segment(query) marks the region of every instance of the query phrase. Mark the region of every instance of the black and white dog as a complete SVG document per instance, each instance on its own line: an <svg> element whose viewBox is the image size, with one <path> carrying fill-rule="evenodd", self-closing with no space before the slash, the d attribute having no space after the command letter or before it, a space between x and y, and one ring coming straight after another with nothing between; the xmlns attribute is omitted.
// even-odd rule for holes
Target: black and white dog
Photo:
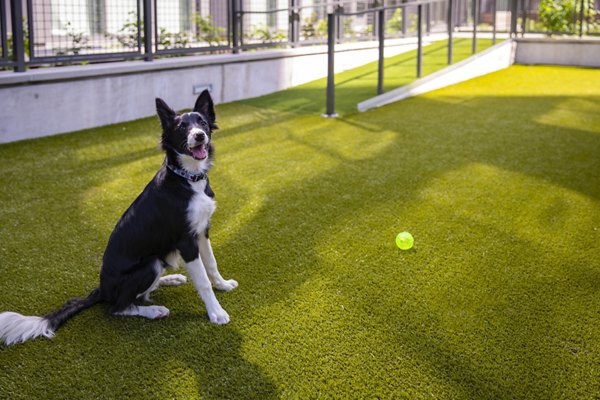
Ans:
<svg viewBox="0 0 600 400"><path fill-rule="evenodd" d="M0 313L0 342L10 345L41 336L51 338L63 323L83 310L101 302L109 304L111 313L115 315L141 316L151 319L160 319L168 316L169 311L166 307L154 305L141 305L149 301L149 294L160 285L179 285L187 282L184 275L161 275L166 267L176 267L181 256L196 289L206 306L209 320L217 325L229 323L229 316L219 303L212 289L212 285L219 290L229 291L237 287L238 283L234 280L224 280L218 271L209 238L210 219L215 209L214 194L209 184L207 174L213 163L212 131L216 129L213 101L208 91L204 91L197 99L193 111L178 115L162 99L156 99L156 108L163 130L161 143L166 156L163 166L119 220L110 237L104 254L99 287L95 289L85 298L70 300L59 309L42 317L26 316L12 312Z"/></svg>

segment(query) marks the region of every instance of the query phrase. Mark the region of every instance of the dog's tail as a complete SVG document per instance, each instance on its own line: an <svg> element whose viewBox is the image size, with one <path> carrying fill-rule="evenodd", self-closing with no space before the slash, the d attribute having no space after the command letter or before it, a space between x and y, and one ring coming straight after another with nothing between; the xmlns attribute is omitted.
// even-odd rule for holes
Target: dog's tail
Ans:
<svg viewBox="0 0 600 400"><path fill-rule="evenodd" d="M61 308L42 317L34 316L24 316L20 314L12 312L6 312L0 313L0 343L4 343L8 345L19 343L42 336L48 338L52 338L59 327L69 319L73 317L82 311L93 306L101 301L100 290L95 288L86 298L79 298L71 299L64 304Z"/></svg>

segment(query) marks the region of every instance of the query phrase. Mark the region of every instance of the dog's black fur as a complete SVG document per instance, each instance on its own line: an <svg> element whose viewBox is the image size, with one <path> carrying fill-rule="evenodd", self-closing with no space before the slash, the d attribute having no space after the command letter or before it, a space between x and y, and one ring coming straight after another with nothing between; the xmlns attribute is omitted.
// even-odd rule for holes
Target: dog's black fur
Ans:
<svg viewBox="0 0 600 400"><path fill-rule="evenodd" d="M217 129L213 102L208 91L204 91L197 99L193 111L178 115L161 99L156 98L156 108L163 130L160 144L166 155L164 164L138 197L125 212L116 225L109 239L104 255L99 288L93 290L87 298L69 300L63 307L43 317L52 333L65 322L81 311L101 302L109 304L111 312L117 314L137 303L142 295L152 290L162 272L157 266L168 267L168 255L178 251L184 262L189 263L199 257L199 234L208 238L209 220L206 220L206 226L190 226L188 208L195 193L191 181L174 170L185 170L182 160L182 155L202 162L203 170L194 172L207 181L203 193L211 199L215 196L208 182L207 174L213 159L212 132ZM2 318L0 313L0 341L2 338ZM6 333L11 327L4 327ZM190 146L191 140L195 147Z"/></svg>
<svg viewBox="0 0 600 400"><path fill-rule="evenodd" d="M178 155L184 153L192 155L187 146L188 132L194 128L199 128L206 132L210 141L213 130L217 129L212 100L206 90L198 99L192 112L178 116L160 99L156 100L157 111L163 128L162 146L166 153L166 162L118 222L110 238L104 255L100 281L100 299L112 305L112 312L120 312L134 302L139 294L145 292L156 278L153 267L158 259L166 267L165 258L177 249L185 262L190 262L199 256L198 237L192 232L196 228L188 226L187 209L194 193L189 182L168 169L167 164L183 169L179 162ZM207 179L205 192L209 197L215 198ZM209 141L208 150L209 163L212 158L213 146ZM203 231L208 235L208 224Z"/></svg>

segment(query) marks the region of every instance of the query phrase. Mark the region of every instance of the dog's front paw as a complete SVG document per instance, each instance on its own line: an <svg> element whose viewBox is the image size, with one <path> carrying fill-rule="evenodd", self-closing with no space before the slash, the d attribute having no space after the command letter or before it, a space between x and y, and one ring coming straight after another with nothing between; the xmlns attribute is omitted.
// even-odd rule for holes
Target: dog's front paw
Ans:
<svg viewBox="0 0 600 400"><path fill-rule="evenodd" d="M223 308L219 307L218 309L210 311L208 311L208 314L210 322L216 324L221 325L229 323L230 319L229 315L228 314Z"/></svg>
<svg viewBox="0 0 600 400"><path fill-rule="evenodd" d="M223 280L215 284L215 288L222 291L230 291L238 287L238 282L232 279L230 280Z"/></svg>

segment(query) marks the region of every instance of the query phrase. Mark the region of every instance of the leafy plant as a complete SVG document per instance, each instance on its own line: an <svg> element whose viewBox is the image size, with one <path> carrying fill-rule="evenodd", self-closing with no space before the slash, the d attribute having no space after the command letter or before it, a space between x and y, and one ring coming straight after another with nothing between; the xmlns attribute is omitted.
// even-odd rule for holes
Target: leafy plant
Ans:
<svg viewBox="0 0 600 400"><path fill-rule="evenodd" d="M22 21L24 52L25 50L26 57L30 57L30 49L29 32L25 17ZM12 34L8 36L6 45L8 52L8 58L12 60L13 54L13 36Z"/></svg>
<svg viewBox="0 0 600 400"><path fill-rule="evenodd" d="M327 30L328 32L327 26L327 22L325 19L321 19L317 21L316 28L316 33L317 37L327 37Z"/></svg>
<svg viewBox="0 0 600 400"><path fill-rule="evenodd" d="M131 11L128 13L128 17L125 22L116 35L106 35L117 40L123 47L132 49L136 49L140 46L138 40L143 43L144 39L144 29L143 20L138 22L137 11Z"/></svg>
<svg viewBox="0 0 600 400"><path fill-rule="evenodd" d="M279 42L286 40L286 34L280 31L272 30L268 27L262 24L260 24L255 26L253 31L247 37L250 39L255 39L261 41L262 43Z"/></svg>
<svg viewBox="0 0 600 400"><path fill-rule="evenodd" d="M199 14L195 13L193 16L196 27L197 27L196 40L206 42L210 46L218 46L227 41L226 36L226 30L222 27L215 26L210 18L204 18Z"/></svg>
<svg viewBox="0 0 600 400"><path fill-rule="evenodd" d="M399 9L396 9L393 15L388 20L386 26L386 31L389 33L397 33L402 32L402 9L398 8Z"/></svg>
<svg viewBox="0 0 600 400"><path fill-rule="evenodd" d="M576 9L575 4L575 0L541 0L539 7L539 17L543 27L547 30L549 35L556 32L572 32L574 28L575 13Z"/></svg>
<svg viewBox="0 0 600 400"><path fill-rule="evenodd" d="M304 40L308 40L316 37L315 23L317 22L317 14L313 12L310 16L305 18L303 23L301 27L301 33Z"/></svg>
<svg viewBox="0 0 600 400"><path fill-rule="evenodd" d="M66 33L66 37L70 40L70 44L66 48L55 51L55 56L80 55L82 50L91 48L92 47L87 45L89 39L86 37L84 32L76 32L73 28L71 22L67 22L64 27Z"/></svg>
<svg viewBox="0 0 600 400"><path fill-rule="evenodd" d="M160 27L157 40L157 45L165 49L179 49L187 47L189 42L189 38L187 34L183 32L174 33L167 31L164 27Z"/></svg>
<svg viewBox="0 0 600 400"><path fill-rule="evenodd" d="M344 27L344 35L347 36L352 36L356 33L355 32L352 25L353 21L353 19L349 18L345 18L343 23Z"/></svg>
<svg viewBox="0 0 600 400"><path fill-rule="evenodd" d="M319 38L323 38L327 36L327 24L326 20L322 19L318 19L318 16L316 12L313 12L310 16L304 19L304 23L301 27L302 36L304 40Z"/></svg>
<svg viewBox="0 0 600 400"><path fill-rule="evenodd" d="M67 38L69 38L71 42L71 46L66 48L66 54L72 53L74 55L80 55L81 50L91 48L87 44L89 39L86 37L84 32L75 32L72 26L71 22L67 22L65 28L67 32Z"/></svg>

